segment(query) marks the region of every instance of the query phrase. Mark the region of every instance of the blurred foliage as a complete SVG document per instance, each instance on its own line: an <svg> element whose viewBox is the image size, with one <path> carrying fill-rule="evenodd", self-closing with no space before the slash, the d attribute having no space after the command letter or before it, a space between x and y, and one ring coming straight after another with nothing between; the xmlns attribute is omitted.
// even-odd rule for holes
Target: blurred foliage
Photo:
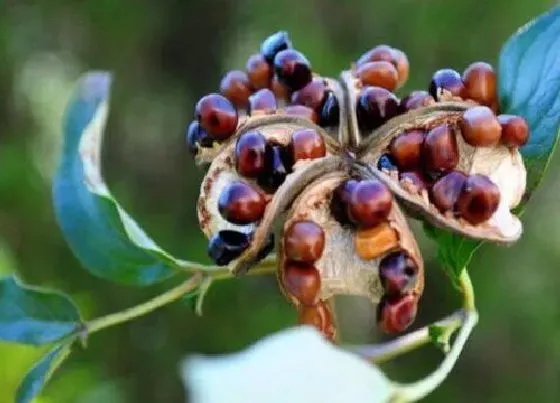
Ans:
<svg viewBox="0 0 560 403"><path fill-rule="evenodd" d="M90 1L46 0L39 2L3 1L0 7L0 228L0 274L17 270L27 282L57 287L74 296L86 318L101 315L139 302L169 286L169 282L146 290L120 286L92 277L82 270L64 242L53 218L49 183L58 157L61 115L71 87L81 72L90 69L112 69L116 79L104 162L109 184L118 198L156 240L177 255L206 262L204 238L198 228L194 209L202 172L195 167L184 145L184 129L192 116L195 99L217 87L221 75L229 68L243 68L246 60L266 35L279 29L288 30L296 46L308 56L319 73L334 75L374 44L387 43L405 50L412 65L411 78L404 91L426 87L432 72L441 66L462 69L472 61L482 59L495 64L502 43L516 28L552 6L552 0L530 0L481 2L474 0L396 0L389 2L358 0L261 1L257 0L200 0L157 2L153 0ZM560 192L560 160L558 156L524 216L525 234L519 243L508 249L484 244L473 261L471 270L482 319L454 373L428 401L439 402L551 402L560 400L560 273L560 215L556 214ZM217 353L238 350L264 335L294 323L295 314L279 293L274 278L249 278L217 284L210 290L202 319L196 316L188 303L178 303L131 324L95 335L85 350L75 352L48 387L39 402L177 402L185 400L178 374L178 362L189 352ZM432 245L422 234L420 225L414 224L428 268L427 285L416 326L436 319L456 308L458 300L435 260ZM11 402L16 385L40 350L0 343L0 403ZM344 298L340 306L347 341L377 340L372 307L362 301ZM386 365L392 377L411 381L432 368L440 359L437 349L427 349Z"/></svg>

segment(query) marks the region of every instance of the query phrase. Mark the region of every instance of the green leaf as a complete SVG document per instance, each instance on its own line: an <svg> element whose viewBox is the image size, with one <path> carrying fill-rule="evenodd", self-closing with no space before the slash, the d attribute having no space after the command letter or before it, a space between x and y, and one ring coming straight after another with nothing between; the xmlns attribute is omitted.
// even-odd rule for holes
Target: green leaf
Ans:
<svg viewBox="0 0 560 403"><path fill-rule="evenodd" d="M467 267L475 252L482 243L482 241L470 239L455 233L435 227L427 223L424 223L424 229L427 235L437 243L437 255L438 259L442 264L447 273L453 282L458 287L459 279L463 269Z"/></svg>
<svg viewBox="0 0 560 403"><path fill-rule="evenodd" d="M297 327L266 337L244 351L236 354L212 358L196 356L188 358L182 366L182 375L189 393L189 401L195 403L252 402L283 403L287 401L293 403L320 402L324 403L355 402L368 402L375 403L388 402L399 390L399 386L390 381L376 366L353 354L337 347L325 339L315 330L308 327Z"/></svg>
<svg viewBox="0 0 560 403"><path fill-rule="evenodd" d="M173 275L178 261L156 245L118 203L111 194L101 174L101 145L108 112L108 103L111 75L104 72L91 72L80 78L66 112L64 130L64 146L60 165L53 184L53 196L55 212L60 226L69 245L83 266L96 276L124 284L145 286L153 284Z"/></svg>
<svg viewBox="0 0 560 403"><path fill-rule="evenodd" d="M70 342L57 345L44 356L35 365L26 375L22 381L16 393L16 403L29 403L39 394L54 372L63 362L69 355L71 351L71 342Z"/></svg>
<svg viewBox="0 0 560 403"><path fill-rule="evenodd" d="M69 297L61 293L24 285L11 276L0 281L0 340L35 345L43 345L58 340L79 330L82 326L79 311Z"/></svg>
<svg viewBox="0 0 560 403"><path fill-rule="evenodd" d="M527 168L527 190L522 204L525 204L541 180L557 143L560 132L560 5L521 28L506 42L501 51L499 62L499 86L500 109L505 113L523 116L528 122L531 131L529 142L520 149Z"/></svg>

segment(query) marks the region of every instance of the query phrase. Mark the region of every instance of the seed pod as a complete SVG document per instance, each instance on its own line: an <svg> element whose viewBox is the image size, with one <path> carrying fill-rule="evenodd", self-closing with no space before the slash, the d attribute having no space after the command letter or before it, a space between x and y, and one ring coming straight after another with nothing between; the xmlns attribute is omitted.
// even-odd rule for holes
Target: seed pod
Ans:
<svg viewBox="0 0 560 403"><path fill-rule="evenodd" d="M423 264L415 241L397 204L393 201L388 218L376 228L362 231L339 223L332 213L333 195L343 182L347 182L348 178L342 171L327 174L309 184L294 201L284 224L284 233L279 252L280 261L278 278L282 289L289 300L302 312L302 307L308 300L302 301L300 296L296 295L285 282L285 272L291 270L286 238L294 223L311 222L321 228L324 234L324 245L322 254L313 264L320 276L320 288L314 301L316 306L329 300L335 295L363 295L376 304L387 294L380 277L380 262L393 251L401 251L412 259L417 270L416 278L407 284L413 286L402 291L419 298L423 289ZM304 322L312 324L310 319ZM316 317L309 312L309 317Z"/></svg>
<svg viewBox="0 0 560 403"><path fill-rule="evenodd" d="M293 199L310 180L336 169L343 164L342 159L332 155L338 153L338 144L319 127L304 119L280 115L252 117L244 120L233 137L223 144L214 158L202 183L198 205L198 215L201 228L207 237L211 238L220 231L231 230L251 236L251 243L247 249L230 263L231 270L236 271L245 271L263 256L257 256L267 244L275 219L289 207ZM294 132L303 128L314 129L323 139L326 150L325 157L314 160L303 160L292 168L281 185L266 197L267 205L260 219L253 222L257 215L239 221L236 213L232 223L223 217L220 211L220 197L222 200L222 210L227 217L232 218L230 214L233 204L225 203L223 193L235 183L241 181L262 195L266 190L259 185L259 180L249 176L244 176L236 169L244 165L243 173L247 174L248 170L244 164L240 165L237 159L242 153L237 152L238 146L248 136L260 137L257 132L266 140L266 148L270 149L275 146L288 150ZM262 142L257 140L259 150Z"/></svg>
<svg viewBox="0 0 560 403"><path fill-rule="evenodd" d="M461 134L460 128L464 113L472 107L472 102L440 102L435 105L412 110L403 115L393 119L368 135L367 139L362 141L357 151L357 158L365 165L356 167L356 173L364 177L375 177L382 180L413 216L420 216L435 225L475 239L490 240L501 243L513 243L521 236L522 228L521 221L510 211L520 203L526 185L526 173L522 158L518 151L500 143L485 147L476 147L467 143ZM387 155L395 138L404 132L411 130L420 130L429 132L424 141L420 170L430 174L427 179L427 188L419 192L413 187L405 186L402 180L408 174L395 170L378 168L387 161ZM484 211L492 211L490 216L474 214L466 197L462 203L458 203L459 194L462 190L464 175L455 173L443 176L451 170L460 171L467 176L482 175L497 187L499 196L497 208L493 207L494 196L487 198L488 206ZM448 182L454 176L461 180ZM434 186L429 184L435 179Z"/></svg>

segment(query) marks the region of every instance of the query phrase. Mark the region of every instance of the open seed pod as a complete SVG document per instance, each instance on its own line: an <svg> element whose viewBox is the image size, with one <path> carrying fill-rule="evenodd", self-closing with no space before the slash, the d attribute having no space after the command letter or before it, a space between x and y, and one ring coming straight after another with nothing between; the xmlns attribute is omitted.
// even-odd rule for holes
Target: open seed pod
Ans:
<svg viewBox="0 0 560 403"><path fill-rule="evenodd" d="M246 270L270 250L273 242L270 235L274 222L290 205L295 196L312 180L328 172L341 169L344 160L337 156L338 144L320 128L305 118L277 113L273 115L254 116L245 120L233 137L223 144L220 153L214 158L202 183L198 205L198 215L201 229L210 240L209 253L218 265L230 265L235 272Z"/></svg>
<svg viewBox="0 0 560 403"><path fill-rule="evenodd" d="M344 220L338 212L344 202L338 197L340 188L348 183L349 175L340 170L323 176L307 186L295 200L284 222L280 246L278 279L284 294L298 309L300 322L314 325L332 340L336 336L328 301L335 295L353 295L367 297L373 304L379 304L378 317L381 328L388 332L401 332L414 320L417 302L423 290L423 261L414 238L399 207L390 194L385 214L372 226L361 228Z"/></svg>
<svg viewBox="0 0 560 403"><path fill-rule="evenodd" d="M364 165L363 170L368 171L386 183L411 211L419 214L436 226L449 229L471 238L489 240L505 244L515 242L522 234L522 223L510 211L520 203L525 188L526 172L522 158L517 148L507 144L500 139L502 128L489 108L477 106L470 102L441 102L436 105L415 109L393 119L370 132L358 131L361 142L357 151L357 157Z"/></svg>

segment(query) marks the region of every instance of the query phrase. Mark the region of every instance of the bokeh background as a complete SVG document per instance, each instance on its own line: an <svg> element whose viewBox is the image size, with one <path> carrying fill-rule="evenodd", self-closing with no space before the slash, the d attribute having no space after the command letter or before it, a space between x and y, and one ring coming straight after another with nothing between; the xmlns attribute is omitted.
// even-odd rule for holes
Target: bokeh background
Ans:
<svg viewBox="0 0 560 403"><path fill-rule="evenodd" d="M93 277L79 267L56 226L50 200L50 182L59 153L61 116L73 84L81 72L91 69L112 69L116 78L104 158L107 180L120 201L161 244L179 256L207 262L204 239L196 224L195 205L202 172L195 167L184 143L184 129L192 117L194 104L201 95L216 89L221 76L229 68L243 68L247 58L267 35L282 28L289 31L295 45L307 55L316 71L333 76L371 46L384 42L405 50L412 65L411 78L402 93L427 87L432 72L441 67L465 68L472 61L485 60L495 64L502 43L519 26L554 5L551 0L391 0L307 0L266 1L262 0L164 1L147 0L91 1L49 0L30 2L3 0L0 11L0 275L18 272L27 282L60 288L77 300L86 318L102 315L142 301L172 285L173 281L147 289L122 287ZM560 200L560 157L556 157L540 190L535 195L524 218L526 235L512 249L484 245L471 265L481 320L456 369L427 402L560 402L560 217L557 213ZM40 397L39 402L182 402L186 396L178 376L178 362L190 352L217 353L235 351L272 332L295 323L295 314L279 293L273 277L232 280L214 285L206 300L203 317L196 316L190 303L182 301L122 327L109 329L91 338L87 349L75 352ZM434 256L433 246L415 223L415 229L424 252L427 270L427 285L416 326L424 325L454 310L460 302ZM12 402L14 389L41 350L0 343L0 403ZM362 301L345 299L340 306L345 339L352 342L379 341L371 308ZM385 366L394 379L412 381L432 370L442 356L432 347Z"/></svg>

